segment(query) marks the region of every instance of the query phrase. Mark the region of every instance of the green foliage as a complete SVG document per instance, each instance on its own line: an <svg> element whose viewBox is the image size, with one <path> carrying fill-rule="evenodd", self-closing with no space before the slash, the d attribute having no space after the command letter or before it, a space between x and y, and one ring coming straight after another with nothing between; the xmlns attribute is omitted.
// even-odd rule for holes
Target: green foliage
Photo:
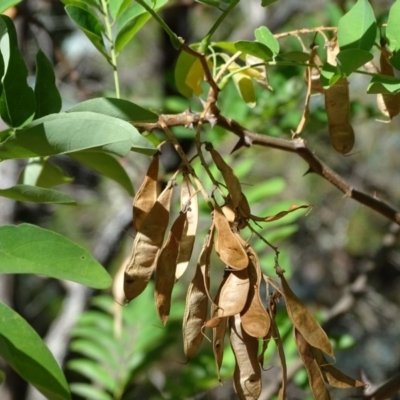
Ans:
<svg viewBox="0 0 400 400"><path fill-rule="evenodd" d="M29 273L48 276L53 278L70 280L98 289L103 289L111 286L111 278L101 265L94 259L92 255L80 246L59 234L30 224L22 224L18 226L6 225L0 227L0 240L2 244L0 262L0 273L7 274L12 273L25 274Z"/></svg>
<svg viewBox="0 0 400 400"><path fill-rule="evenodd" d="M23 0L2 0L0 7L0 14L5 12L8 9L18 4Z"/></svg>
<svg viewBox="0 0 400 400"><path fill-rule="evenodd" d="M11 127L18 127L32 119L35 111L35 98L34 91L27 85L27 78L28 72L22 57L18 49L16 32L12 20L6 16L0 16L0 30L1 46L0 50L2 54L3 60L7 60L5 67L5 74L2 80L2 91L0 99L0 115L4 122Z"/></svg>
<svg viewBox="0 0 400 400"><path fill-rule="evenodd" d="M46 204L48 203L61 204L75 204L75 200L68 195L62 192L55 190L43 188L37 186L22 184L21 184L5 189L0 189L0 196L12 199L19 201L42 203Z"/></svg>
<svg viewBox="0 0 400 400"><path fill-rule="evenodd" d="M0 324L0 356L18 373L27 381L37 388L48 400L67 400L71 399L69 388L63 373L52 355L39 336L27 322L17 313L2 303L0 303L0 315L4 323ZM2 237L4 232L4 227L1 227L1 233Z"/></svg>

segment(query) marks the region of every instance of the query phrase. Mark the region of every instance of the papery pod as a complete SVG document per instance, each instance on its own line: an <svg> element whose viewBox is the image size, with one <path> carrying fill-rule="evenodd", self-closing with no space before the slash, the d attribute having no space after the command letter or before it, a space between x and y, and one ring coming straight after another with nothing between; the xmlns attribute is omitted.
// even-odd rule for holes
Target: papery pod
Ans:
<svg viewBox="0 0 400 400"><path fill-rule="evenodd" d="M323 354L321 350L312 347L311 350L314 357L321 370L324 381L332 386L342 389L345 389L365 386L362 382L352 378L347 375L335 367L327 361Z"/></svg>
<svg viewBox="0 0 400 400"><path fill-rule="evenodd" d="M243 329L241 324L240 315L236 315L229 318L230 338L231 346L235 357L234 384L234 388L240 400L250 400L258 399L261 393L262 384L261 379L261 369L257 359L258 345L258 339L248 335Z"/></svg>
<svg viewBox="0 0 400 400"><path fill-rule="evenodd" d="M141 294L146 287L155 269L157 257L161 249L165 233L169 223L170 205L172 195L175 184L175 179L171 179L163 191L158 197L156 202L151 210L141 225L139 231L136 235L133 245L131 258L126 268L124 276L124 291L127 302Z"/></svg>
<svg viewBox="0 0 400 400"><path fill-rule="evenodd" d="M210 152L211 156L217 167L220 171L223 177L232 200L233 209L236 209L239 204L241 196L241 187L240 183L233 170L224 160L218 152L212 147L211 143L206 143L206 149Z"/></svg>
<svg viewBox="0 0 400 400"><path fill-rule="evenodd" d="M301 334L310 345L319 349L334 358L333 349L328 337L314 317L307 309L300 300L293 292L289 286L282 272L277 272L280 277L288 314L294 326Z"/></svg>
<svg viewBox="0 0 400 400"><path fill-rule="evenodd" d="M239 235L238 235L233 232L227 219L217 204L215 204L213 216L214 216L214 222L217 232L217 237L215 243L215 249L218 255L223 262L234 269L241 270L247 267L249 262L247 254L241 243Z"/></svg>
<svg viewBox="0 0 400 400"><path fill-rule="evenodd" d="M342 78L329 88L325 90L325 107L328 120L330 140L333 147L339 153L345 154L351 151L354 145L355 139L354 131L350 122L350 110L349 85L346 78ZM327 49L328 62L332 65L336 65L336 56L339 50L335 39L328 44Z"/></svg>
<svg viewBox="0 0 400 400"><path fill-rule="evenodd" d="M185 311L183 321L183 333L184 353L188 359L192 358L196 353L203 339L203 334L202 329L207 318L208 298L208 292L210 284L209 270L210 268L210 255L213 244L213 226L207 236L204 244L199 256L194 277L189 285L186 298Z"/></svg>
<svg viewBox="0 0 400 400"><path fill-rule="evenodd" d="M133 222L135 230L139 231L142 224L144 220L147 216L157 200L157 187L159 164L159 155L157 152L153 157L141 186L137 192L133 202Z"/></svg>
<svg viewBox="0 0 400 400"><path fill-rule="evenodd" d="M170 311L172 291L175 281L175 275L179 251L179 247L185 223L186 217L185 212L181 212L174 222L172 226L166 242L162 248L157 260L155 282L155 297L156 309L159 317L165 326L168 319Z"/></svg>
<svg viewBox="0 0 400 400"><path fill-rule="evenodd" d="M198 221L198 206L197 195L195 195L195 189L191 183L187 173L183 173L183 180L181 190L181 208L187 207L185 225L179 248L179 254L177 264L175 277L178 279L183 275L189 263L193 250Z"/></svg>
<svg viewBox="0 0 400 400"><path fill-rule="evenodd" d="M331 398L328 390L324 382L324 379L319 366L315 359L313 355L311 346L309 344L298 330L294 327L294 332L295 342L304 365L307 371L310 386L315 399L322 400L330 400Z"/></svg>
<svg viewBox="0 0 400 400"><path fill-rule="evenodd" d="M241 320L243 329L251 336L259 338L265 337L268 333L270 329L271 321L270 317L262 303L260 296L260 288L262 277L261 269L258 257L253 248L250 245L247 250L250 262L247 269L248 271L250 285L249 289L248 298L245 306L241 313Z"/></svg>
<svg viewBox="0 0 400 400"><path fill-rule="evenodd" d="M400 93L396 94L377 94L377 104L379 109L383 114L391 119L400 113ZM380 48L381 51L380 56L380 70L381 74L388 76L394 77L394 71L392 66L389 61L391 55L384 45Z"/></svg>

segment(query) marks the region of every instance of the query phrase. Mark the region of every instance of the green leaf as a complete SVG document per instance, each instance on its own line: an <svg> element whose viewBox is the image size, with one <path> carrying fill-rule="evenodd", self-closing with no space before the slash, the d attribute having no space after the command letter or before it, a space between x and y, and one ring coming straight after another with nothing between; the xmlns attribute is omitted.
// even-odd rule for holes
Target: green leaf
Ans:
<svg viewBox="0 0 400 400"><path fill-rule="evenodd" d="M304 63L309 62L310 57L309 53L304 52L300 51L292 51L290 52L278 54L280 55L277 58L278 61L284 61L288 60L296 62L302 62Z"/></svg>
<svg viewBox="0 0 400 400"><path fill-rule="evenodd" d="M338 68L338 67L332 65L326 62L321 70L321 77L320 79L323 86L326 89L330 88L333 85L340 79L344 77L342 73Z"/></svg>
<svg viewBox="0 0 400 400"><path fill-rule="evenodd" d="M62 105L61 97L55 83L55 77L52 64L41 50L39 50L36 56L36 80L34 92L35 92L36 106L35 119L54 113L58 113L61 109Z"/></svg>
<svg viewBox="0 0 400 400"><path fill-rule="evenodd" d="M67 368L75 371L79 373L83 376L89 379L97 385L100 385L105 388L111 392L115 390L116 385L116 381L109 372L93 361L85 359L76 359L67 363Z"/></svg>
<svg viewBox="0 0 400 400"><path fill-rule="evenodd" d="M372 94L376 94L380 93L387 94L393 94L400 93L400 79L398 78L388 76L384 75L375 75L371 80L369 84L367 89L367 93Z"/></svg>
<svg viewBox="0 0 400 400"><path fill-rule="evenodd" d="M400 17L400 0L396 0L392 5L389 12L386 30L386 37L389 42L388 44L391 51L396 51L400 50L400 23L399 25Z"/></svg>
<svg viewBox="0 0 400 400"><path fill-rule="evenodd" d="M340 51L336 57L338 67L342 73L346 76L348 76L362 66L373 59L373 55L371 53L364 50L356 49L349 49Z"/></svg>
<svg viewBox="0 0 400 400"><path fill-rule="evenodd" d="M28 163L24 170L22 175L22 179L20 179L20 183L27 185L31 185L38 186L44 188L51 188L51 187L71 182L73 181L73 178L65 175L61 168L55 165L48 160L44 160L43 158L30 158Z"/></svg>
<svg viewBox="0 0 400 400"><path fill-rule="evenodd" d="M122 166L114 157L106 153L97 151L81 151L83 152L70 153L69 156L87 166L102 175L115 181L121 185L132 197L134 194L134 189L130 179L124 168Z"/></svg>
<svg viewBox="0 0 400 400"><path fill-rule="evenodd" d="M131 0L114 0L109 2L109 9L110 13L114 20L117 20L120 16L128 7L131 3Z"/></svg>
<svg viewBox="0 0 400 400"><path fill-rule="evenodd" d="M34 121L22 130L16 132L0 145L0 159L13 159L62 154L95 148L101 148L106 151L122 156L126 155L131 150L149 155L156 151L153 145L146 139L130 124L123 120L91 112L78 112L72 113L53 114Z"/></svg>
<svg viewBox="0 0 400 400"><path fill-rule="evenodd" d="M122 50L151 17L149 13L141 6L135 2L120 15L118 22L117 35L115 41L115 47L118 53L122 51ZM168 0L160 0L156 1L150 0L145 0L148 5L152 7L154 11L158 11L161 8L168 3Z"/></svg>
<svg viewBox="0 0 400 400"><path fill-rule="evenodd" d="M265 7L271 4L276 2L277 1L279 0L262 0L261 4L263 8L264 7Z"/></svg>
<svg viewBox="0 0 400 400"><path fill-rule="evenodd" d="M196 57L182 50L178 57L174 73L175 79L175 84L179 92L186 97L190 98L194 95L198 96L202 94L203 90L202 89L201 84L204 78L204 71L201 64L200 60Z"/></svg>
<svg viewBox="0 0 400 400"><path fill-rule="evenodd" d="M19 127L28 121L33 117L35 110L35 99L33 90L28 86L27 81L28 71L18 47L17 35L12 20L6 16L0 14L0 37L1 43L0 50L2 54L6 70L2 83L3 88L0 99L0 113L1 117L6 124L12 127Z"/></svg>
<svg viewBox="0 0 400 400"><path fill-rule="evenodd" d="M76 24L89 39L92 43L109 62L111 60L105 48L102 36L105 30L100 20L95 13L88 8L83 7L74 5L68 5L64 8L72 21L76 23Z"/></svg>
<svg viewBox="0 0 400 400"><path fill-rule="evenodd" d="M71 383L70 386L71 392L74 393L87 400L112 400L115 398L102 390L85 383Z"/></svg>
<svg viewBox="0 0 400 400"><path fill-rule="evenodd" d="M392 56L390 57L389 61L392 66L398 70L400 70L400 51L394 51Z"/></svg>
<svg viewBox="0 0 400 400"><path fill-rule="evenodd" d="M9 188L4 189L0 189L0 196L16 200L17 201L30 202L50 204L67 204L72 205L76 204L75 200L68 195L60 191L22 184L17 185Z"/></svg>
<svg viewBox="0 0 400 400"><path fill-rule="evenodd" d="M252 56L260 58L264 60L268 60L272 59L273 54L272 52L268 47L261 43L253 41L237 41L239 42L235 42L235 47L237 51L242 51L243 53L252 55Z"/></svg>
<svg viewBox="0 0 400 400"><path fill-rule="evenodd" d="M256 97L253 82L251 78L245 74L239 72L233 75L233 80L238 91L241 97L246 103L250 107L254 107L256 104Z"/></svg>
<svg viewBox="0 0 400 400"><path fill-rule="evenodd" d="M25 274L37 274L59 279L70 280L97 289L105 289L111 285L112 279L106 270L83 248L59 234L30 224L22 224L17 226L7 225L0 227L0 273Z"/></svg>
<svg viewBox="0 0 400 400"><path fill-rule="evenodd" d="M341 50L350 49L359 49L369 51L373 46L375 42L377 33L377 26L374 12L368 0L357 0L356 4L339 20L338 29L338 43Z"/></svg>
<svg viewBox="0 0 400 400"><path fill-rule="evenodd" d="M67 382L62 371L52 355L39 336L27 322L18 314L2 303L0 303L0 355L21 377L39 390L47 399L54 400L67 400L71 399ZM2 241L2 249L5 245ZM2 259L0 263L4 263Z"/></svg>
<svg viewBox="0 0 400 400"><path fill-rule="evenodd" d="M89 111L110 116L116 118L118 118L130 122L158 122L158 115L127 100L101 97L99 98L92 99L79 103L66 112L76 112Z"/></svg>
<svg viewBox="0 0 400 400"><path fill-rule="evenodd" d="M119 363L104 347L97 343L91 340L85 339L76 339L71 342L69 349L75 352L80 353L86 358L91 359L97 362L102 363L105 365L110 365L114 369L119 369Z"/></svg>
<svg viewBox="0 0 400 400"><path fill-rule="evenodd" d="M0 14L7 10L8 9L16 5L21 2L23 1L21 0L2 0L0 6Z"/></svg>
<svg viewBox="0 0 400 400"><path fill-rule="evenodd" d="M263 44L269 48L272 52L275 57L279 52L280 48L278 40L277 40L267 27L263 26L258 28L257 28L254 33L257 40L259 42Z"/></svg>

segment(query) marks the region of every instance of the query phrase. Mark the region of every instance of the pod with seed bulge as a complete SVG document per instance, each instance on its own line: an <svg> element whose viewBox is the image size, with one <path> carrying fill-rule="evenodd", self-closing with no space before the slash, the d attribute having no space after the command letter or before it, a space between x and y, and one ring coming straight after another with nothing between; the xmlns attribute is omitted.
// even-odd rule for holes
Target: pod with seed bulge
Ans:
<svg viewBox="0 0 400 400"><path fill-rule="evenodd" d="M169 209L175 180L171 180L165 189L158 197L156 202L147 216L141 225L134 241L130 260L126 267L124 275L124 291L127 301L130 301L139 295L146 287L154 271L157 257L161 249L166 229L167 229L169 220Z"/></svg>
<svg viewBox="0 0 400 400"><path fill-rule="evenodd" d="M163 246L157 259L155 282L155 298L156 308L159 318L165 326L169 316L171 303L171 297L175 279L175 274L179 249L179 245L183 231L186 217L184 212L181 212L174 222L172 226L165 245Z"/></svg>
<svg viewBox="0 0 400 400"><path fill-rule="evenodd" d="M351 151L354 145L355 139L354 131L350 123L350 103L348 82L346 78L342 78L329 88L325 90L325 108L327 113L329 133L332 146L339 153L345 154ZM336 56L339 50L335 39L327 46L328 62L332 65L336 65Z"/></svg>

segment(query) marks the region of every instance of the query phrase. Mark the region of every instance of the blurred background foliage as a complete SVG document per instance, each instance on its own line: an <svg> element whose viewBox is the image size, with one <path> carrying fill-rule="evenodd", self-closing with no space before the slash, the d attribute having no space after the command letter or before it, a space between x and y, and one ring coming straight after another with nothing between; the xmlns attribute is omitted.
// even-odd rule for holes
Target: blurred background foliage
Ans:
<svg viewBox="0 0 400 400"><path fill-rule="evenodd" d="M330 337L335 340L338 367L355 377L363 370L372 382L380 383L400 370L400 249L399 228L372 211L344 197L338 190L316 175L305 175L308 166L297 156L272 149L251 147L228 156L236 142L236 138L217 127L207 131L207 138L230 162L243 185L254 215L270 215L293 204L313 204L312 212L296 212L266 226L259 232L280 249L282 266L291 278L293 289L320 318ZM98 293L82 287L29 275L0 276L0 297L26 318L44 338L60 362L64 363L75 399L235 399L230 379L234 365L233 355L227 347L221 374L224 386L218 383L211 344L205 339L198 355L187 364L183 356L181 330L186 288L192 277L199 248L196 247L188 270L175 287L171 319L164 329L157 320L150 285L143 295L125 307L115 306L111 292ZM63 234L86 247L114 275L129 253L132 240L131 219L131 196L120 186L65 156L50 158L73 179L64 189L80 203L76 206L54 206L15 202L0 197L1 223L31 222ZM398 207L400 196L400 152L399 117L387 124L377 121L380 117L374 95L365 95L366 77L354 74L350 77L352 120L356 133L356 146L351 155L344 157L331 150L322 96L312 96L310 118L302 135L311 149L351 184ZM34 59L39 46L54 63L57 83L63 99L63 109L95 96L113 95L113 81L110 67L66 15L63 4L56 0L24 0L15 11L14 19L19 35L20 45L33 83L35 78ZM199 102L180 97L174 85L173 70L176 54L155 21L150 20L119 56L119 73L123 97L160 113L170 113L199 108ZM268 70L271 92L257 87L257 105L251 109L244 103L231 82L221 95L219 105L223 115L234 118L249 130L289 139L300 118L305 94L302 68L281 67ZM215 34L215 41L253 39L254 28L265 24L274 33L307 27L334 26L353 1L313 1L281 0L263 10L256 0L245 0L239 5ZM161 13L172 29L191 43L200 41L218 15L214 9L189 0L171 2ZM277 321L283 338L292 378L289 399L309 399L305 372L299 368L289 322L285 314L278 311ZM40 399L39 395L24 384L12 371L6 370L7 378L0 388L0 397L5 400ZM266 358L262 399L270 399L276 393L280 370L274 347L270 346ZM137 190L149 162L145 156L132 154L122 161ZM16 180L24 165L19 161L6 161L0 165L1 186ZM264 273L273 277L273 253L260 241L254 240L254 246L260 257ZM176 166L177 158L172 150L163 153L164 182ZM192 130L178 127L175 132L190 155ZM376 0L373 5L378 21L383 20L392 1ZM200 240L208 228L210 210L202 203L199 233ZM300 45L294 38L280 39L281 48L292 50ZM123 322L120 333L115 333L113 314L118 308ZM211 274L222 276L223 266L214 254ZM346 399L350 392L334 393L333 399ZM304 44L309 45L314 36L303 36ZM177 213L179 201L176 197L174 204Z"/></svg>

